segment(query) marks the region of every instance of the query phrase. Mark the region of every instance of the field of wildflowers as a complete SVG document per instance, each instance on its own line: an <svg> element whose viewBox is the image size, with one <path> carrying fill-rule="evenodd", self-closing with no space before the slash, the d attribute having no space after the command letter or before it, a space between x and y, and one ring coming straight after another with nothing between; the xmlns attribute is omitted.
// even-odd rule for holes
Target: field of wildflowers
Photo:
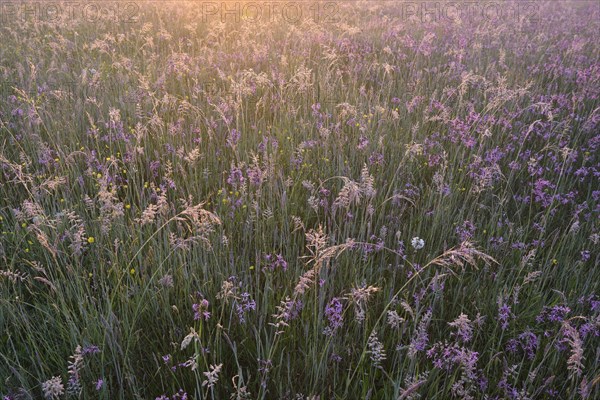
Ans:
<svg viewBox="0 0 600 400"><path fill-rule="evenodd" d="M599 399L600 391L600 11L598 3L582 1L451 3L360 0L356 1L225 2L196 1L0 2L0 394L3 399L292 399Z"/></svg>

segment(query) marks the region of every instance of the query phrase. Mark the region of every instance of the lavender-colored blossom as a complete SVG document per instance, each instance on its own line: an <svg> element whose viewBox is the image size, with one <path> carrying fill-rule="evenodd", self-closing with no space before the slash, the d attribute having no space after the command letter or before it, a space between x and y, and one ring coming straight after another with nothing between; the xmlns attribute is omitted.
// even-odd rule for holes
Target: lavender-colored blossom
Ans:
<svg viewBox="0 0 600 400"><path fill-rule="evenodd" d="M471 221L465 220L461 226L459 226L455 229L455 233L458 235L460 242L463 242L472 238L475 232L475 226Z"/></svg>
<svg viewBox="0 0 600 400"><path fill-rule="evenodd" d="M506 330L508 328L510 320L515 317L514 316L509 305L505 303L503 303L499 305L498 314L498 320L501 322L501 326L502 330Z"/></svg>
<svg viewBox="0 0 600 400"><path fill-rule="evenodd" d="M343 307L340 299L334 297L327 305L325 309L325 315L328 321L328 325L323 332L327 335L333 335L343 324L343 315L342 317Z"/></svg>
<svg viewBox="0 0 600 400"><path fill-rule="evenodd" d="M202 299L199 303L195 303L191 306L194 312L194 320L198 320L202 319L206 321L211 318L211 313L208 311L209 303L206 299Z"/></svg>
<svg viewBox="0 0 600 400"><path fill-rule="evenodd" d="M288 264L281 254L267 254L264 257L266 263L265 268L271 271L276 271L274 270L280 269L286 271L288 267Z"/></svg>
<svg viewBox="0 0 600 400"><path fill-rule="evenodd" d="M585 251L581 251L581 260L584 262L588 261L591 257L591 252L588 250L583 250Z"/></svg>
<svg viewBox="0 0 600 400"><path fill-rule="evenodd" d="M227 179L227 183L233 187L235 189L239 189L245 182L245 178L243 174L242 170L236 167L232 167L230 171L229 175Z"/></svg>
<svg viewBox="0 0 600 400"><path fill-rule="evenodd" d="M227 143L228 146L233 148L236 147L236 146L239 141L241 137L241 133L237 130L236 129L232 129L228 134Z"/></svg>
<svg viewBox="0 0 600 400"><path fill-rule="evenodd" d="M426 347L429 342L429 338L427 330L431 319L432 313L430 308L423 316L420 321L418 325L417 330L414 334L412 339L409 345L408 353L409 357L414 358L419 351L424 351Z"/></svg>
<svg viewBox="0 0 600 400"><path fill-rule="evenodd" d="M241 294L239 301L236 302L235 307L236 313L240 322L240 323L244 324L246 321L246 314L250 312L256 310L256 302L251 298L249 293L245 292Z"/></svg>
<svg viewBox="0 0 600 400"><path fill-rule="evenodd" d="M82 355L91 355L99 353L100 351L99 347L95 345L88 345L84 347L83 348L81 352Z"/></svg>
<svg viewBox="0 0 600 400"><path fill-rule="evenodd" d="M544 306L539 315L536 318L536 322L540 323L547 322L551 322L560 323L564 321L566 317L570 312L572 310L568 307L563 305L557 305L552 307Z"/></svg>

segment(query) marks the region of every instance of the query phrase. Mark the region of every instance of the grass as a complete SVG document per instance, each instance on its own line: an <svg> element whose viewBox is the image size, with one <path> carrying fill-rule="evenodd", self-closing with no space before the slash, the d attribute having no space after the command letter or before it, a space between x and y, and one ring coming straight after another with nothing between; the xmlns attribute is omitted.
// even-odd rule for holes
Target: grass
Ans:
<svg viewBox="0 0 600 400"><path fill-rule="evenodd" d="M408 21L391 2L335 3L335 22L310 18L294 24L279 17L259 23L207 20L194 2L173 4L143 3L134 22L74 18L51 24L36 18L1 25L0 78L4 81L0 108L0 393L10 399L53 397L44 382L57 375L64 385L55 398L181 398L184 392L191 398L445 399L450 398L593 398L599 395L598 150L598 7L591 3L545 2L536 9L547 25L509 18L457 23ZM473 337L465 339L451 323L465 313ZM421 250L410 244L415 236L425 241ZM337 298L342 311L330 307Z"/></svg>

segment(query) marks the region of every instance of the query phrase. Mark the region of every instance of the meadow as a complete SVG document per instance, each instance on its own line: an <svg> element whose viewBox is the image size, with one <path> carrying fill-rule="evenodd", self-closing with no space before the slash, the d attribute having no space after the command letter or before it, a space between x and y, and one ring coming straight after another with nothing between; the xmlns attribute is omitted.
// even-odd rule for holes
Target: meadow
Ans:
<svg viewBox="0 0 600 400"><path fill-rule="evenodd" d="M239 2L170 1L1 3L0 14L0 393L3 400L44 399L307 399L600 399L600 5L587 1L487 2L490 7L464 11L472 3L432 3L365 1Z"/></svg>

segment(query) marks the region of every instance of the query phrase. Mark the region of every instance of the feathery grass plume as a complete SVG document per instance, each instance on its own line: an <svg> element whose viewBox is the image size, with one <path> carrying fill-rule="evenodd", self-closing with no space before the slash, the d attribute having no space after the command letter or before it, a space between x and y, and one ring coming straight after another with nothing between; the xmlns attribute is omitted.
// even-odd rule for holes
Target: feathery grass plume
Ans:
<svg viewBox="0 0 600 400"><path fill-rule="evenodd" d="M303 222L301 218L297 216L292 215L291 218L294 225L294 228L292 232L293 233L300 230L305 231L305 227Z"/></svg>
<svg viewBox="0 0 600 400"><path fill-rule="evenodd" d="M170 221L176 221L181 231L191 232L194 234L186 238L178 236L173 232L169 232L169 243L173 249L180 249L185 251L189 251L193 245L200 243L207 249L212 249L212 244L209 236L215 232L215 226L220 225L221 221L217 215L204 209L204 202L196 205L191 205L191 200L183 200L179 200L185 208L175 216L170 219ZM153 216L150 221L154 218Z"/></svg>
<svg viewBox="0 0 600 400"><path fill-rule="evenodd" d="M567 361L567 368L569 371L569 376L572 380L576 377L580 377L583 372L584 368L583 362L585 358L583 355L583 342L577 329L572 326L568 319L562 322L561 332L564 339L571 349L571 353Z"/></svg>
<svg viewBox="0 0 600 400"><path fill-rule="evenodd" d="M337 257L346 250L352 247L352 243L348 243L326 247L329 237L324 233L321 224L316 231L314 228L306 232L306 239L307 243L306 247L310 255L303 257L307 259L307 265L312 265L311 269L305 272L300 278L294 289L294 297L301 296L315 283L320 271L323 266L328 265L331 259Z"/></svg>
<svg viewBox="0 0 600 400"><path fill-rule="evenodd" d="M578 391L583 400L589 399L591 388L593 385L593 383L588 383L587 376L584 376L581 381Z"/></svg>
<svg viewBox="0 0 600 400"><path fill-rule="evenodd" d="M216 298L221 300L225 303L228 303L230 299L237 299L238 297L236 296L237 292L237 288L231 280L224 280L221 286L221 290L217 293Z"/></svg>
<svg viewBox="0 0 600 400"><path fill-rule="evenodd" d="M388 310L387 313L387 323L391 328L396 330L400 328L400 327L405 321L405 319L399 316L396 310Z"/></svg>
<svg viewBox="0 0 600 400"><path fill-rule="evenodd" d="M4 156L4 153L0 153L0 166L6 175L6 183L12 183L21 184L29 192L34 185L34 177L26 172L27 168L27 161L21 164L15 163L11 161Z"/></svg>
<svg viewBox="0 0 600 400"><path fill-rule="evenodd" d="M159 279L158 284L164 288L172 288L174 287L174 283L173 276L170 274L165 274Z"/></svg>
<svg viewBox="0 0 600 400"><path fill-rule="evenodd" d="M143 211L141 217L136 219L136 222L142 225L153 223L157 217L166 218L172 207L168 201L165 191L161 191L157 197L156 204L149 204L147 208Z"/></svg>
<svg viewBox="0 0 600 400"><path fill-rule="evenodd" d="M418 390L422 385L426 383L429 375L429 371L423 372L423 373L406 377L404 381L405 389L403 388L400 389L400 394L397 400L417 400L421 398L421 396L418 392Z"/></svg>
<svg viewBox="0 0 600 400"><path fill-rule="evenodd" d="M124 216L124 204L118 200L117 189L115 185L112 185L109 189L109 176L106 172L100 180L100 188L97 195L98 202L100 203L100 207L101 231L103 234L107 234L115 221Z"/></svg>
<svg viewBox="0 0 600 400"><path fill-rule="evenodd" d="M350 300L354 307L355 315L355 320L360 323L361 323L365 320L367 311L367 303L376 292L380 291L380 288L372 286L362 285L364 286L356 287L351 289L350 294L345 297L346 299Z"/></svg>
<svg viewBox="0 0 600 400"><path fill-rule="evenodd" d="M341 208L347 209L353 204L358 204L362 197L362 191L359 184L350 179L346 177L342 177L344 184L333 203L333 212Z"/></svg>
<svg viewBox="0 0 600 400"><path fill-rule="evenodd" d="M13 284L17 282L17 281L22 282L26 280L29 276L27 273L22 272L18 271L4 270L0 270L0 277L3 277L7 279L13 283Z"/></svg>
<svg viewBox="0 0 600 400"><path fill-rule="evenodd" d="M458 266L464 271L466 264L476 269L477 269L477 262L482 260L485 265L493 263L497 264L498 262L492 257L474 247L473 242L465 241L458 246L450 249L428 262L426 266L431 265L438 265L450 269L453 273L452 266Z"/></svg>
<svg viewBox="0 0 600 400"><path fill-rule="evenodd" d="M414 319L415 317L415 313L411 306L406 301L402 300L400 303L400 305L405 311L408 314Z"/></svg>
<svg viewBox="0 0 600 400"><path fill-rule="evenodd" d="M361 180L359 184L360 191L366 198L371 199L377 194L377 190L375 188L375 181L373 177L369 172L369 170L366 164L364 164L361 173Z"/></svg>
<svg viewBox="0 0 600 400"><path fill-rule="evenodd" d="M80 216L73 211L65 213L68 221L71 225L69 229L66 233L66 236L70 239L69 248L75 256L81 256L87 245L87 236L85 226L83 221Z"/></svg>
<svg viewBox="0 0 600 400"><path fill-rule="evenodd" d="M82 390L82 386L80 380L80 371L83 367L83 355L81 346L78 345L75 350L74 354L70 356L71 360L68 364L68 372L69 378L67 384L67 388L66 392L68 395L79 396Z"/></svg>
<svg viewBox="0 0 600 400"><path fill-rule="evenodd" d="M242 385L242 379L238 374L232 378L232 383L234 391L230 395L230 400L251 400L251 393L248 391L247 386Z"/></svg>

